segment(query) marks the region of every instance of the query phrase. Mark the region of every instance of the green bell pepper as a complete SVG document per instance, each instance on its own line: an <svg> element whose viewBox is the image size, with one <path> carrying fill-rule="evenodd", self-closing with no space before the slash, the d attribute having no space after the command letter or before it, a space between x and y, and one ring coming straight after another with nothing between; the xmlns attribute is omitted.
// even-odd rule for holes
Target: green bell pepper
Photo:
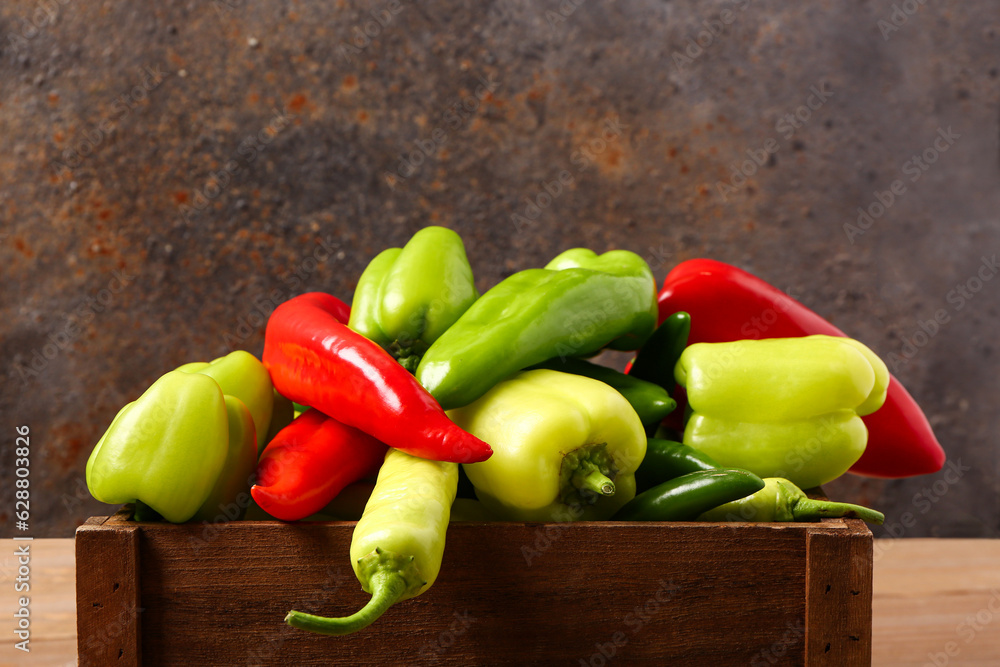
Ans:
<svg viewBox="0 0 1000 667"><path fill-rule="evenodd" d="M416 371L416 378L445 409L457 408L473 402L501 380L520 370L555 357L585 357L596 353L606 346L618 350L638 348L655 330L657 313L655 280L647 263L635 253L619 249L599 255L590 250L579 248L566 251L555 258L543 269L529 269L511 275L484 294L443 334L427 349Z"/></svg>
<svg viewBox="0 0 1000 667"><path fill-rule="evenodd" d="M141 502L169 521L179 523L195 518L213 519L221 512L229 518L238 518L245 509L249 496L249 484L256 462L256 440L254 423L248 408L238 398L225 395L214 378L198 373L171 371L159 378L139 398L122 409L95 447L87 462L86 475L89 490L98 501L113 504Z"/></svg>
<svg viewBox="0 0 1000 667"><path fill-rule="evenodd" d="M442 227L431 226L418 231L403 248L388 248L372 260L361 276L354 294L348 326L383 347L411 372L415 371L423 353L479 298L461 237L453 231Z"/></svg>
<svg viewBox="0 0 1000 667"><path fill-rule="evenodd" d="M258 455L267 441L274 405L274 390L269 374L260 360L248 352L241 350L237 350L227 355L208 362L194 362L182 365L175 370L191 373L199 373L212 378L216 381L224 394L237 397L249 408L254 423Z"/></svg>
<svg viewBox="0 0 1000 667"><path fill-rule="evenodd" d="M864 451L868 433L860 417L878 409L885 398L889 380L888 370L877 356L855 340L818 335L805 337L738 341L723 343L699 343L686 348L675 368L675 378L686 390L691 413L684 432L683 442L710 456L724 466L750 470L761 477L783 477L804 488L817 487L845 473Z"/></svg>
<svg viewBox="0 0 1000 667"><path fill-rule="evenodd" d="M484 462L462 465L487 511L501 519L524 521L606 520L635 495L635 471L645 454L646 440L640 420L626 400L610 386L587 377L541 369L522 372L500 383L475 402L449 412L449 416L457 425L490 444L494 454Z"/></svg>

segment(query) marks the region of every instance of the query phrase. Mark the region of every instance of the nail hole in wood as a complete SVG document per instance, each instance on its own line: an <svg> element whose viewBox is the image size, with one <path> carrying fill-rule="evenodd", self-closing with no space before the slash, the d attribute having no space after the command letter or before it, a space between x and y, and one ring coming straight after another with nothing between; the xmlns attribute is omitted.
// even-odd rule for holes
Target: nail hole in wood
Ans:
<svg viewBox="0 0 1000 667"><path fill-rule="evenodd" d="M853 595L859 595L860 593L860 591L852 590L849 592Z"/></svg>
<svg viewBox="0 0 1000 667"><path fill-rule="evenodd" d="M120 659L122 658L124 653L123 649L119 649L118 659Z"/></svg>
<svg viewBox="0 0 1000 667"><path fill-rule="evenodd" d="M113 592L118 590L120 586L120 584L116 582L116 583L113 584Z"/></svg>
<svg viewBox="0 0 1000 667"><path fill-rule="evenodd" d="M93 607L98 608L103 608L103 604L102 604L98 602L94 602L93 604L92 602Z"/></svg>
<svg viewBox="0 0 1000 667"><path fill-rule="evenodd" d="M853 641L860 641L860 637L854 636L849 636L849 639Z"/></svg>
<svg viewBox="0 0 1000 667"><path fill-rule="evenodd" d="M831 585L827 584L829 585L826 586L825 593L829 593L831 589Z"/></svg>
<svg viewBox="0 0 1000 667"><path fill-rule="evenodd" d="M829 643L827 643L824 650L825 653L829 652L831 649L831 644Z"/></svg>

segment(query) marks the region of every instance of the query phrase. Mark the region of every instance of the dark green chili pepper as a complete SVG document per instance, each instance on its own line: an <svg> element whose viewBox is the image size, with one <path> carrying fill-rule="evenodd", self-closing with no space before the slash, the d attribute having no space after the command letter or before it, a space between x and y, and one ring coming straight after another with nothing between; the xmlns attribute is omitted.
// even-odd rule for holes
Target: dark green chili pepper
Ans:
<svg viewBox="0 0 1000 667"><path fill-rule="evenodd" d="M682 353L687 345L691 327L691 318L687 312L679 311L667 317L659 326L649 339L642 346L627 372L630 376L660 385L672 393L677 384L674 378L674 368Z"/></svg>
<svg viewBox="0 0 1000 667"><path fill-rule="evenodd" d="M608 367L595 364L585 360L567 357L563 359L554 358L530 368L542 368L584 376L603 382L618 391L629 403L638 415L644 427L656 427L664 417L676 407L676 403L664 388L656 384L630 376Z"/></svg>
<svg viewBox="0 0 1000 667"><path fill-rule="evenodd" d="M674 478L697 471L718 469L723 467L708 455L677 441L649 437L645 457L636 472L637 494Z"/></svg>
<svg viewBox="0 0 1000 667"><path fill-rule="evenodd" d="M764 488L764 482L757 476L745 470L723 468L689 473L660 484L638 495L618 510L612 520L653 521L688 521L697 519L699 515L711 508L746 497Z"/></svg>

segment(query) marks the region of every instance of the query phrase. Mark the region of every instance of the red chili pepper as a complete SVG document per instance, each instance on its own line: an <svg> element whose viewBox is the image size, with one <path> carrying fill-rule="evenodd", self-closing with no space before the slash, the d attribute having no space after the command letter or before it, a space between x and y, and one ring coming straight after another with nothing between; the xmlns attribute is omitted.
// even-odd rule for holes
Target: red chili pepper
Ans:
<svg viewBox="0 0 1000 667"><path fill-rule="evenodd" d="M816 334L847 336L842 331L796 300L760 279L732 265L709 259L692 259L677 265L666 277L659 295L659 318L661 322L676 310L691 313L690 342L723 342L744 339L795 337ZM936 472L943 466L945 454L922 410L894 375L890 381L887 398L883 407L863 419L869 431L868 445L864 454L851 468L851 472L872 477L899 478Z"/></svg>
<svg viewBox="0 0 1000 667"><path fill-rule="evenodd" d="M315 292L295 297L281 304L271 315L266 329L263 361L277 390L292 401L313 407L341 422L359 429L392 447L421 458L460 463L481 462L492 454L491 446L455 425L433 397L394 359L378 345L348 328L342 315L347 305L331 295Z"/></svg>
<svg viewBox="0 0 1000 667"><path fill-rule="evenodd" d="M256 503L267 513L282 520L293 521L308 517L323 508L348 485L377 472L388 449L387 445L355 428L345 425L313 408L305 412L278 433L264 449L258 462L256 483L250 490Z"/></svg>

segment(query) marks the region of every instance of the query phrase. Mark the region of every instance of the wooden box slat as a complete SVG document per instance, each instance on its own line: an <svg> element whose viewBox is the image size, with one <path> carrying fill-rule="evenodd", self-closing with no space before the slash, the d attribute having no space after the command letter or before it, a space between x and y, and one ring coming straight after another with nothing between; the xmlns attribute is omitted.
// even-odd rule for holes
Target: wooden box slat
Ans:
<svg viewBox="0 0 1000 667"><path fill-rule="evenodd" d="M291 628L282 622L289 608L332 616L351 614L368 601L347 560L354 522L307 523L239 522L215 525L134 523L123 513L80 527L77 536L80 664L151 665L196 664L385 665L560 664L869 665L871 653L871 533L861 521L834 519L812 524L758 524L597 522L568 524L454 523L449 527L445 560L437 583L420 597L397 604L371 627L347 637L322 637ZM119 613L127 620L129 608L141 610L112 642L91 641L102 621ZM86 607L96 600L104 606L95 613ZM110 594L108 582L120 585Z"/></svg>

